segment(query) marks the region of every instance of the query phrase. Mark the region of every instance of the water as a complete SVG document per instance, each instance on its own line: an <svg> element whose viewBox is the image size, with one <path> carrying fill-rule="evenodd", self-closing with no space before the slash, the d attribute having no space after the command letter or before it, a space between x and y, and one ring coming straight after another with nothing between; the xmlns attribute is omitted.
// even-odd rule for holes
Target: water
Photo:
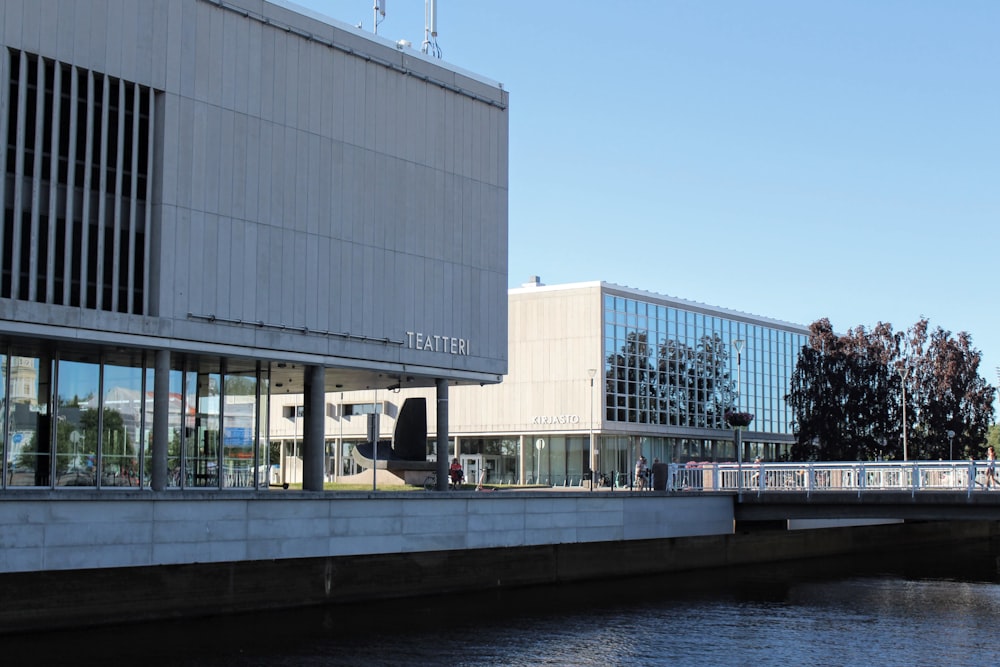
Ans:
<svg viewBox="0 0 1000 667"><path fill-rule="evenodd" d="M215 666L490 666L779 665L984 665L1000 660L1000 581L997 543L986 542L943 549L917 549L860 558L820 559L731 570L344 606L0 638L4 656L20 658L15 664L117 664Z"/></svg>

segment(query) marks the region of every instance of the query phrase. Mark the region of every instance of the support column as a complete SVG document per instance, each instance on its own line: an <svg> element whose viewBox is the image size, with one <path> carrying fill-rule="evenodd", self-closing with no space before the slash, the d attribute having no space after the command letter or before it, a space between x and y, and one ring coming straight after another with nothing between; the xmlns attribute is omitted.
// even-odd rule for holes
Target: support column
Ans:
<svg viewBox="0 0 1000 667"><path fill-rule="evenodd" d="M321 366L306 366L304 382L303 451L303 491L322 491L324 480L325 448L325 369Z"/></svg>
<svg viewBox="0 0 1000 667"><path fill-rule="evenodd" d="M448 448L448 387L446 379L436 379L437 403L436 417L437 421L437 491L446 491L448 487L448 470L450 462Z"/></svg>
<svg viewBox="0 0 1000 667"><path fill-rule="evenodd" d="M165 489L167 484L167 469L169 438L169 406L170 354L169 350L157 350L155 354L153 403L153 420L150 483L152 490L161 491Z"/></svg>
<svg viewBox="0 0 1000 667"><path fill-rule="evenodd" d="M525 444L528 442L527 435L523 434L519 435L518 456L518 473L517 484L525 484L527 479L526 475L527 471L526 464L526 456L528 444Z"/></svg>

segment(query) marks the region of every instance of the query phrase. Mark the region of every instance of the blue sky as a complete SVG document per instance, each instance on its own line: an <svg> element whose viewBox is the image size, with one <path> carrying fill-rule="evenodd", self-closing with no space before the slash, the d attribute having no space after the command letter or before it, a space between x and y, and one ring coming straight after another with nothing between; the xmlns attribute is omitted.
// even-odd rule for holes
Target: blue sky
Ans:
<svg viewBox="0 0 1000 667"><path fill-rule="evenodd" d="M989 0L840 0L833 2L710 0L531 2L524 0L439 0L437 41L445 61L503 84L510 93L509 285L516 286L537 273L546 284L602 280L805 325L827 316L838 331L885 322L904 330L923 316L949 332L968 331L984 358L979 372L995 386L1000 357L997 304L1000 267L1000 2ZM424 36L424 1L390 0L378 35L391 40L408 39L418 50ZM298 5L371 32L374 0L299 0Z"/></svg>

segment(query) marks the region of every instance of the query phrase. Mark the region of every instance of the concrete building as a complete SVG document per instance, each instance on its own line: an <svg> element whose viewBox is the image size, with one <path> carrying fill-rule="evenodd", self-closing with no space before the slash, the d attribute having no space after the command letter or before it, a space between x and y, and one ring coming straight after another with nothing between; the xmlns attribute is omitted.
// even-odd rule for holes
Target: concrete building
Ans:
<svg viewBox="0 0 1000 667"><path fill-rule="evenodd" d="M809 335L806 327L603 282L546 286L535 277L509 292L509 373L500 385L457 387L451 394L449 456L460 458L468 480L478 480L483 469L493 483L535 483L577 486L589 480L591 471L618 485L630 485L637 457L645 456L648 462L738 461L733 428L727 423L726 412L750 412L754 419L742 434L742 460L784 458L794 440L792 414L784 400L798 356ZM343 475L359 472L350 455L351 448L365 438L364 420L354 416L377 409L383 413L382 438L392 433L394 415L407 397L433 394L403 389L398 392L348 392L327 396L334 407L326 424L331 473ZM283 397L271 409L274 440L295 441L292 411L283 404L295 405L296 397ZM432 414L428 431L436 432Z"/></svg>
<svg viewBox="0 0 1000 667"><path fill-rule="evenodd" d="M277 394L305 396L297 420L302 446L302 480L307 489L321 488L325 470L323 439L327 392L421 385L445 400L449 386L498 383L506 371L507 94L500 85L343 24L264 0L151 0L147 2L9 0L0 4L0 185L0 350L3 477L0 492L57 487L254 488L267 464L268 409Z"/></svg>

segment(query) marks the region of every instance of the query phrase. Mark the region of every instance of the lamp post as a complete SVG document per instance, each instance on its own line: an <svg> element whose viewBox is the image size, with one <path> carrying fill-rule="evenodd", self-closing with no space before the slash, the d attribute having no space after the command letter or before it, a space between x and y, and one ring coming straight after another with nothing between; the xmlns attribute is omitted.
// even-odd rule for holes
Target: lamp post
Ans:
<svg viewBox="0 0 1000 667"><path fill-rule="evenodd" d="M597 458L597 453L595 449L594 434L594 380L597 370L596 368L589 368L588 372L590 379L590 425L589 430L590 452L590 459L591 481L590 490L593 491L594 489L596 474L595 470Z"/></svg>
<svg viewBox="0 0 1000 667"><path fill-rule="evenodd" d="M731 342L737 355L737 367L736 408L737 412L741 412L741 357L745 344L745 340L741 339L736 339ZM738 466L741 467L742 459L742 444L741 440L740 427L736 427L736 440L737 458ZM740 479L739 487L743 486Z"/></svg>
<svg viewBox="0 0 1000 667"><path fill-rule="evenodd" d="M953 439L956 433L952 430L948 430L947 435L949 439L949 460L954 460L953 451Z"/></svg>
<svg viewBox="0 0 1000 667"><path fill-rule="evenodd" d="M909 367L904 364L898 367L898 372L901 378L902 396L902 416L903 458L904 462L908 460L907 437L906 408L906 389L905 385L909 372Z"/></svg>

